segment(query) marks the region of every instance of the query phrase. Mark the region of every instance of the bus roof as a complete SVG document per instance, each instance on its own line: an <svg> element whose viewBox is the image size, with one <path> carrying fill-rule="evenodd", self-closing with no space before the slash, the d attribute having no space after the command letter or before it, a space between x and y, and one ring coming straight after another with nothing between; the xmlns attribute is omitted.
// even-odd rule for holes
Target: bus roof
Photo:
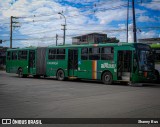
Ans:
<svg viewBox="0 0 160 127"><path fill-rule="evenodd" d="M73 44L65 45L52 46L44 47L34 47L20 48L11 49L7 49L7 51L22 50L36 50L38 48L62 48L77 47L89 47L96 46L94 47L99 46L133 46L138 44L145 45L147 44L139 43L130 43L122 42L120 43L107 43L93 44L85 44L81 45L83 44L79 45L71 45Z"/></svg>
<svg viewBox="0 0 160 127"><path fill-rule="evenodd" d="M22 50L34 50L38 48L36 47L28 47L24 48L17 48L7 49L7 51Z"/></svg>
<svg viewBox="0 0 160 127"><path fill-rule="evenodd" d="M135 44L133 43L102 43L98 44L87 44L75 45L69 44L71 45L65 45L53 46L49 46L49 48L54 48L58 47L59 48L64 47L62 48L75 47L84 47L97 46L116 46L127 45L125 46L130 45L131 46Z"/></svg>

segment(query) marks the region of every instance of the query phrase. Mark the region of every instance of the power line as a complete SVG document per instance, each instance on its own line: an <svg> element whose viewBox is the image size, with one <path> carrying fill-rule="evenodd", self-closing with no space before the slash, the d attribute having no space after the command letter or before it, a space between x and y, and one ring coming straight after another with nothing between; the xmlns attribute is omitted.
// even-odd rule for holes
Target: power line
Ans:
<svg viewBox="0 0 160 127"><path fill-rule="evenodd" d="M109 32L118 31L116 32L126 31L126 29L111 29L107 30L103 29L79 29L75 28L77 29L68 29L66 30L75 31L89 31L93 32L98 31L104 31ZM53 30L49 30L43 31L37 32L39 31L30 33L25 33L25 35L15 35L18 36L24 36L37 34L44 33L52 32L57 30L61 30L59 29L55 29ZM146 26L144 27L138 27L138 29L152 29L152 30L156 29L160 29L160 27L158 26ZM130 26L129 30L133 29L131 27ZM2 36L5 37L9 37L9 35L7 36Z"/></svg>
<svg viewBox="0 0 160 127"><path fill-rule="evenodd" d="M92 7L95 7L96 4L96 8L97 6L104 5L106 2L102 2L102 3L96 3L89 6L87 5L87 6L83 6L83 7L76 7L77 10L73 10L69 12L82 11L83 9L86 9L86 8L92 8ZM22 16L18 18L30 18L30 17L34 18L34 17L54 16L54 15L57 15L59 11L58 12L55 12L50 14L40 14L40 15L36 15L35 13L34 15L31 16ZM113 0L111 0L109 3L112 3L113 2ZM62 8L63 11L63 8ZM78 9L81 8L81 9ZM116 0L115 0L116 1ZM107 2L108 3L108 2Z"/></svg>
<svg viewBox="0 0 160 127"><path fill-rule="evenodd" d="M37 19L39 20L35 19L31 19L30 21L23 21L19 22L22 23L35 22L42 21L46 21L51 22L47 20L50 20L48 19L44 19L46 20L42 19ZM53 18L58 20L60 18ZM22 18L21 16L20 18ZM51 20L53 20L52 18ZM36 18L37 18L37 17L36 16Z"/></svg>
<svg viewBox="0 0 160 127"><path fill-rule="evenodd" d="M89 5L81 7L77 7L75 6L76 9L79 9L77 10L73 10L69 12L79 11L82 11L83 9L97 7L102 5L106 5L104 4L108 3L106 4L113 3L113 0L109 2L104 2L94 3L91 5ZM51 16L57 15L59 11L57 12L56 12L49 14L43 14L37 15L35 14L31 16L22 16L18 18L29 18L33 17L31 18L38 17ZM160 1L150 1L152 2L148 1L146 1L150 3L153 2L160 2ZM136 3L140 3L142 2L138 2ZM118 2L116 0L114 1ZM32 3L32 5L33 5L33 4ZM73 7L74 7L74 6L73 5ZM63 8L62 7L62 9L63 9Z"/></svg>
<svg viewBox="0 0 160 127"><path fill-rule="evenodd" d="M93 4L89 6L88 5L86 6L81 7L77 8L77 7L75 8L79 10L73 10L69 12L80 11L83 9L94 7L100 6L101 5L105 5L107 3L108 4L109 3L113 3L113 1L109 1L111 2L102 2ZM53 16L58 14L58 12L54 12L56 13L46 14L37 15L27 16L22 16L18 18L27 18L34 17L32 18L36 17L40 17L49 16ZM156 2L160 2L160 1L145 1L150 3L154 2L152 3ZM137 3L141 3L140 0L139 2L135 2ZM131 3L131 2L130 1L130 3ZM80 8L82 9L79 9Z"/></svg>
<svg viewBox="0 0 160 127"><path fill-rule="evenodd" d="M111 7L102 9L103 8L98 8L100 9L95 11L97 12L98 11L104 11L109 10L118 9L122 7L124 7L128 4L122 4L120 5ZM93 14L96 12L86 12L88 13L83 12L83 14L79 14L66 16L66 18L79 16L80 15L84 15ZM45 20L34 20L34 22L39 21L47 21ZM52 16L50 15L42 15L45 16ZM24 17L18 17L21 18L26 18ZM60 20L57 18L56 18L56 19ZM57 11L57 13L56 16L58 13ZM37 17L39 16L34 16ZM54 15L53 13L52 15ZM32 20L31 22L33 22ZM28 18L28 17L27 16L27 18ZM47 20L48 20L48 19L47 18ZM29 21L28 20L28 22L29 22ZM23 22L22 21L22 23L23 23Z"/></svg>
<svg viewBox="0 0 160 127"><path fill-rule="evenodd" d="M115 6L108 8L97 8L100 10L96 10L96 12L101 11L112 10L117 9L121 9L119 8L127 6L127 4L120 4L122 5ZM47 22L51 22L52 21L47 21L50 19L38 20L34 19L31 21L20 21L20 23L24 23L35 22L43 22L43 21ZM94 12L89 12L87 13L83 12L83 14L72 15L66 16L67 18L74 17L81 15L86 15L96 13ZM55 13L57 14L53 14L49 15L51 14L45 15L42 16L53 16L58 14L58 12ZM30 18L28 17L18 17L21 18ZM59 20L61 19L55 18L53 19ZM37 18L39 16L35 16L35 15L33 16ZM6 24L10 24L8 23L3 23ZM53 20L52 18L51 20Z"/></svg>
<svg viewBox="0 0 160 127"><path fill-rule="evenodd" d="M44 37L42 38L23 38L11 39L14 40L18 41L29 40L41 40L52 39L56 37ZM3 40L6 41L11 41L9 40Z"/></svg>
<svg viewBox="0 0 160 127"><path fill-rule="evenodd" d="M26 41L35 40L42 40L49 41L46 39L54 39L57 37L53 36L55 37L50 37L36 38L19 38L13 39L11 40L18 41L23 41L28 40ZM126 27L125 29L116 29L104 30L100 30L98 31L105 32L121 32L126 31ZM138 29L144 29L151 28L154 29L152 28L159 29L160 29L160 27L138 27ZM70 35L66 35L67 38L70 37L80 36L80 34L74 34ZM72 29L68 29L71 30L86 31L93 31L94 32L99 30L86 30ZM63 36L58 36L59 38L63 38ZM131 29L133 28L129 28L129 31L133 30ZM9 40L2 40L5 41L11 41Z"/></svg>
<svg viewBox="0 0 160 127"><path fill-rule="evenodd" d="M50 32L55 31L60 29L53 29L55 30L49 30L37 32L39 31L36 32L30 33L25 33L25 35L29 35L42 33Z"/></svg>
<svg viewBox="0 0 160 127"><path fill-rule="evenodd" d="M101 11L112 10L117 9L121 9L119 8L124 7L128 4L122 4L120 5L108 8L99 8L99 10L96 10L96 12ZM20 24L25 23L33 22L31 23L39 22L43 22L43 21L47 22L51 22L52 21L47 21L50 19L38 20L34 19L31 21L19 21ZM83 12L83 14L79 14L66 16L66 18L70 18L75 17L82 15L83 16L91 14L95 14L95 12L86 12L88 13ZM60 20L62 19L54 18L54 20L57 19L55 20ZM2 23L4 24L8 24L8 25L11 23ZM24 17L17 17L20 18L26 18ZM53 20L52 18L51 20Z"/></svg>
<svg viewBox="0 0 160 127"><path fill-rule="evenodd" d="M44 14L41 14L42 15L22 16L18 18L31 18L31 17L34 18L35 17L53 16L58 14L58 12L56 12L53 14L53 13L52 14L46 14L44 15ZM85 7L81 7L85 9L86 7L89 7L90 8L90 7L96 7L101 5L103 5L107 3L108 4L108 3L113 3L113 1L110 1L110 2L100 2L100 3L96 3L91 5L91 6L85 6ZM145 2L149 2L150 3L160 2L160 1L145 1ZM78 11L83 9L79 9L79 10L74 10L69 12L74 12L74 11ZM108 9L103 9L101 10L102 12L103 10L108 10ZM136 3L141 3L140 1ZM72 16L68 16L68 17L72 17ZM8 25L9 23L7 23ZM144 2L144 1L143 1ZM66 17L67 17L67 16ZM42 21L42 20L41 21ZM45 20L44 20L45 21ZM32 21L31 21L32 22Z"/></svg>
<svg viewBox="0 0 160 127"><path fill-rule="evenodd" d="M119 8L124 7L128 4L124 4L120 5L108 8L104 8L102 9L96 10L96 12L90 12L82 14L78 14L69 16L65 16L69 18L71 17L75 17L80 15L84 15L82 16L90 14L95 14L97 12L102 11L112 10L117 9L121 9Z"/></svg>
<svg viewBox="0 0 160 127"><path fill-rule="evenodd" d="M151 27L139 27L139 29L159 29L160 31L160 27L156 26L155 27L153 26Z"/></svg>

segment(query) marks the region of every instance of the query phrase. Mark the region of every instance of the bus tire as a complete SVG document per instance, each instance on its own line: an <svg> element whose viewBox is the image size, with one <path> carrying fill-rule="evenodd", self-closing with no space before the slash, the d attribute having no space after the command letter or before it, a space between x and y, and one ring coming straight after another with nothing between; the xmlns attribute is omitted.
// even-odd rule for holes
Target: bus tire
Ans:
<svg viewBox="0 0 160 127"><path fill-rule="evenodd" d="M111 85L113 82L113 78L112 74L108 71L106 73L105 71L102 75L102 79L103 83L107 85Z"/></svg>
<svg viewBox="0 0 160 127"><path fill-rule="evenodd" d="M34 78L40 78L40 76L38 75L33 75Z"/></svg>
<svg viewBox="0 0 160 127"><path fill-rule="evenodd" d="M156 82L157 83L159 83L160 81L160 76L158 71L156 70L155 70Z"/></svg>
<svg viewBox="0 0 160 127"><path fill-rule="evenodd" d="M59 71L58 69L56 76L59 81L61 81L65 80L65 76L64 71L60 69Z"/></svg>
<svg viewBox="0 0 160 127"><path fill-rule="evenodd" d="M19 78L23 78L24 77L22 68L19 68L18 71L18 76Z"/></svg>

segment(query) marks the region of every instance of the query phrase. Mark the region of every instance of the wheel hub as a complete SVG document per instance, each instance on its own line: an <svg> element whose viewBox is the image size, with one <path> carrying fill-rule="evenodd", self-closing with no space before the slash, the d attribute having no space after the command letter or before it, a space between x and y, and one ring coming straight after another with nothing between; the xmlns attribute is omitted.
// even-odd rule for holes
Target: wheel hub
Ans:
<svg viewBox="0 0 160 127"><path fill-rule="evenodd" d="M110 81L110 76L108 75L105 76L105 81Z"/></svg>

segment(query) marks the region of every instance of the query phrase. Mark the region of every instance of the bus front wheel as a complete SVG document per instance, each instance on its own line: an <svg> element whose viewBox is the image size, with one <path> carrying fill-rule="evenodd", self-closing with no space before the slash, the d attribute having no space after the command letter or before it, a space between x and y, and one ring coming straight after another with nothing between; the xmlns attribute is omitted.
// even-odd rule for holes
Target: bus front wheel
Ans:
<svg viewBox="0 0 160 127"><path fill-rule="evenodd" d="M33 75L34 78L40 78L40 76L38 75Z"/></svg>
<svg viewBox="0 0 160 127"><path fill-rule="evenodd" d="M159 83L160 81L160 75L158 71L156 70L155 70L156 82L157 83Z"/></svg>
<svg viewBox="0 0 160 127"><path fill-rule="evenodd" d="M109 72L104 72L102 76L102 80L104 84L109 85L111 85L113 81L113 78L111 73Z"/></svg>
<svg viewBox="0 0 160 127"><path fill-rule="evenodd" d="M65 75L63 70L58 70L57 74L57 78L59 81L63 81L65 79Z"/></svg>

